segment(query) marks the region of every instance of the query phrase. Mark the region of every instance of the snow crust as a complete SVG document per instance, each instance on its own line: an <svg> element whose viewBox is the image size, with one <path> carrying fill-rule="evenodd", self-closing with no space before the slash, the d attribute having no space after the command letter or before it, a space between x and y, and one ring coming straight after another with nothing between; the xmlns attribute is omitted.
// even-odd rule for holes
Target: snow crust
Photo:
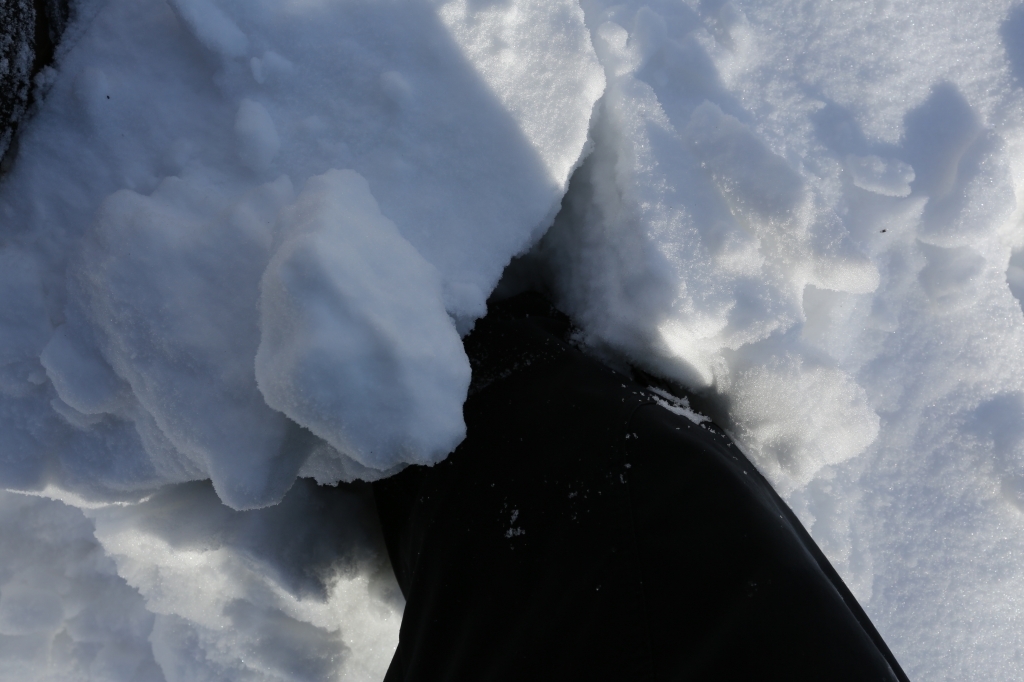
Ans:
<svg viewBox="0 0 1024 682"><path fill-rule="evenodd" d="M469 365L460 345L513 255L531 264L595 353L677 381L693 392L693 403L727 429L804 520L913 679L1018 679L1023 675L1024 407L1024 9L1009 0L863 3L780 0L570 1L81 0L42 107L23 128L17 160L0 182L0 489L0 507L0 679L273 680L381 679L396 643L401 609L362 493L313 485L385 476L409 462L436 463L461 441ZM658 394L666 407L702 423L689 402Z"/></svg>
<svg viewBox="0 0 1024 682"><path fill-rule="evenodd" d="M604 82L578 7L568 2L472 9L460 4L361 2L335 4L192 0L92 3L46 102L21 142L27 150L4 182L0 204L7 237L3 257L18 263L4 270L5 398L2 410L7 440L2 484L34 491L51 484L94 500L133 499L163 484L211 478L223 502L239 510L278 502L304 465L323 482L375 477L405 462L436 463L465 437L461 413L470 371L456 332L468 332L511 257L536 241L551 221L586 140L590 114ZM331 338L350 340L348 347L329 347Z"/></svg>

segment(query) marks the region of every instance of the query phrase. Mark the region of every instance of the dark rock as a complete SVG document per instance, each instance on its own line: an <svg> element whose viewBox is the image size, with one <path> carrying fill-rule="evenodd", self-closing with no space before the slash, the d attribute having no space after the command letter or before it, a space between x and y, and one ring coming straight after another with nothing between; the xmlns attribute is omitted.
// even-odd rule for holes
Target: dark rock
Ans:
<svg viewBox="0 0 1024 682"><path fill-rule="evenodd" d="M13 145L18 128L34 102L33 80L39 72L53 61L56 46L70 19L69 0L0 0L0 169L5 169L13 156Z"/></svg>
<svg viewBox="0 0 1024 682"><path fill-rule="evenodd" d="M0 0L0 54L0 159L9 147L18 122L23 117L29 101L30 85L35 58L35 27L36 11L34 5L29 0Z"/></svg>

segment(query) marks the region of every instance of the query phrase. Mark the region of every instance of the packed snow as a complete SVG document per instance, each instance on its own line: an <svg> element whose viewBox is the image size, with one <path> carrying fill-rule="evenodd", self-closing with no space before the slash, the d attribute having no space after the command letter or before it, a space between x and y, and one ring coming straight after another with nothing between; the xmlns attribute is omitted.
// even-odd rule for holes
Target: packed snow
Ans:
<svg viewBox="0 0 1024 682"><path fill-rule="evenodd" d="M505 272L504 292L527 283L545 290L580 325L580 339L597 357L675 382L691 392L690 401L659 393L669 408L700 423L705 412L727 430L798 514L859 599L912 680L1019 679L1024 676L1024 83L1024 6L1017 0L834 1L760 0L77 0L54 67L35 83L41 103L20 129L16 155L0 188L0 680L380 680L394 651L402 609L364 484L413 463L440 462L462 439L470 368L461 344Z"/></svg>

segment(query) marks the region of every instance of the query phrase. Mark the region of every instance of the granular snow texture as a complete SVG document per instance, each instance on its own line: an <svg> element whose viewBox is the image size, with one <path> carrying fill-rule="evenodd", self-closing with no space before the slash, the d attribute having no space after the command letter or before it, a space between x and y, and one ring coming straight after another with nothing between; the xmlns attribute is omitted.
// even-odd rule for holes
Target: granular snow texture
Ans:
<svg viewBox="0 0 1024 682"><path fill-rule="evenodd" d="M679 382L729 432L802 518L913 679L1020 679L1024 674L1024 311L1024 5L1010 0L724 1L79 0L38 113L21 129L18 156L0 185L0 489L0 600L0 676L24 679L284 680L381 679L395 645L401 608L359 487L329 493L314 484L380 478L409 462L436 463L461 441L469 367L461 345L513 256L575 320L594 354Z"/></svg>

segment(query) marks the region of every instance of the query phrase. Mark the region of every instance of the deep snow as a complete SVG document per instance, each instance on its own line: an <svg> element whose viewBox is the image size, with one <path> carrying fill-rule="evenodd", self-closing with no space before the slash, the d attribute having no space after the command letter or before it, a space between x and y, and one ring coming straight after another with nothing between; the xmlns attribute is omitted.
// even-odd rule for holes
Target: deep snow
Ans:
<svg viewBox="0 0 1024 682"><path fill-rule="evenodd" d="M0 505L0 679L381 679L394 647L401 608L359 487L332 496L314 484L380 477L405 462L437 462L461 440L469 367L458 340L480 315L510 258L520 255L508 279L533 280L574 317L594 354L678 381L731 434L793 507L860 600L912 679L1019 679L1024 672L1021 611L1024 585L1024 235L1024 4L1002 1L572 1L81 0L42 106L22 131L18 158L0 184L0 482Z"/></svg>

